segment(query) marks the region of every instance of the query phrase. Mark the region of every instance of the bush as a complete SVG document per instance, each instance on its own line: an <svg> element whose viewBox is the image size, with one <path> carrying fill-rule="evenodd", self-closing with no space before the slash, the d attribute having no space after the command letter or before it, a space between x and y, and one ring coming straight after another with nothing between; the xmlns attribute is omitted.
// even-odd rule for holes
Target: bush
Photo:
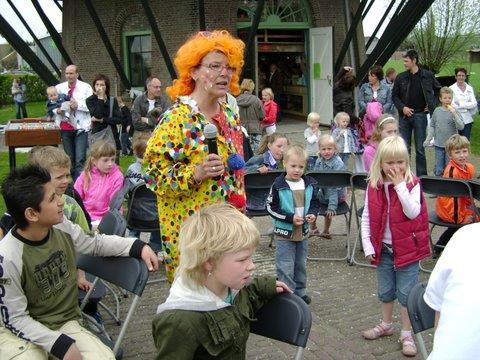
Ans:
<svg viewBox="0 0 480 360"><path fill-rule="evenodd" d="M46 101L46 84L35 74L0 74L0 105L5 105L13 103L13 99L11 94L11 90L12 84L14 78L22 78L22 79L26 86L27 92L27 102L31 102Z"/></svg>

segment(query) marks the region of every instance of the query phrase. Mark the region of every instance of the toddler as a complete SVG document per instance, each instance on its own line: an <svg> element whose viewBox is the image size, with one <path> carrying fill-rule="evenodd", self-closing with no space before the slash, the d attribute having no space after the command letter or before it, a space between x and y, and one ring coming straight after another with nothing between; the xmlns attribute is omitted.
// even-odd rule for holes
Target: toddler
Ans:
<svg viewBox="0 0 480 360"><path fill-rule="evenodd" d="M120 168L115 164L116 150L115 146L110 142L99 140L92 145L90 151L84 170L76 180L74 186L75 190L80 194L86 209L90 215L92 220L92 225L98 225L101 219L108 211L110 201L115 193L122 188L124 178Z"/></svg>
<svg viewBox="0 0 480 360"><path fill-rule="evenodd" d="M318 158L318 140L321 134L319 128L320 122L320 118L319 114L315 112L310 112L307 117L307 123L309 127L304 131L304 136L306 140L306 150L308 155L307 166L307 171L313 170L315 163Z"/></svg>
<svg viewBox="0 0 480 360"><path fill-rule="evenodd" d="M441 106L437 107L433 113L428 129L427 137L424 143L424 146L429 146L433 138L434 140L435 154L435 167L434 172L435 176L441 176L445 167L449 160L445 150L445 144L448 138L464 128L464 123L460 114L452 107L453 91L448 87L442 87L440 90L440 98Z"/></svg>
<svg viewBox="0 0 480 360"><path fill-rule="evenodd" d="M401 307L401 316L402 328L400 336L400 341L402 345L402 353L406 356L415 356L417 351L411 332L411 326L406 306L408 293L418 281L419 265L420 260L430 255L428 223L428 213L425 199L421 191L421 186L418 178L414 177L410 169L408 151L404 140L397 136L384 138L380 143L371 168L361 223L361 233L364 252L367 259L377 267L378 297L381 302L382 322L373 328L363 332L363 337L369 340L373 340L383 336L391 336L394 332L392 321L394 301L397 297Z"/></svg>
<svg viewBox="0 0 480 360"><path fill-rule="evenodd" d="M264 109L265 116L261 122L261 126L264 128L266 135L270 135L276 132L276 124L278 112L278 104L274 100L274 94L271 88L264 88L262 91L262 98Z"/></svg>
<svg viewBox="0 0 480 360"><path fill-rule="evenodd" d="M355 167L357 172L363 172L364 170L363 164L361 157L362 148L359 140L358 131L354 127L350 126L350 116L345 112L340 112L336 114L334 119L335 127L332 131L332 135L337 143L338 153L346 168L348 168L349 159L351 155L355 155Z"/></svg>
<svg viewBox="0 0 480 360"><path fill-rule="evenodd" d="M369 172L376 152L377 148L379 142L386 137L391 136L397 135L399 130L398 127L398 122L392 115L388 114L383 114L378 120L375 125L375 127L369 142L365 149L363 156L363 160L366 172Z"/></svg>
<svg viewBox="0 0 480 360"><path fill-rule="evenodd" d="M59 94L55 86L49 86L46 91L48 99L46 104L47 108L47 119L55 121L56 125L60 126L60 122L63 121L69 122L70 114L70 104L68 95L63 94Z"/></svg>
<svg viewBox="0 0 480 360"><path fill-rule="evenodd" d="M292 146L287 149L284 155L283 161L285 169L285 173L276 178L267 200L267 210L273 218L274 232L276 243L276 260L277 278L283 282L308 304L312 301L306 293L307 276L306 265L308 250L308 242L307 237L309 225L315 222L319 207L316 182L313 178L304 175L307 158L307 154L304 148L300 146Z"/></svg>
<svg viewBox="0 0 480 360"><path fill-rule="evenodd" d="M116 97L121 114L122 121L120 138L122 154L125 156L131 154L132 143L130 139L133 135L132 117L130 109L126 105L123 100L121 96Z"/></svg>
<svg viewBox="0 0 480 360"><path fill-rule="evenodd" d="M259 243L260 235L254 223L231 205L223 204L215 204L197 211L182 224L178 240L181 255L179 265L167 300L158 307L153 323L153 336L157 352L156 359L191 359L195 358L244 359L246 355L246 345L250 330L250 322L256 318L255 314L265 303L280 293L291 292L287 286L273 277L265 277L253 278L254 264L251 257Z"/></svg>
<svg viewBox="0 0 480 360"><path fill-rule="evenodd" d="M319 184L320 189L318 195L320 203L327 206L327 210L324 219L324 229L321 233L317 227L315 222L311 224L310 232L310 236L320 236L329 239L331 239L330 229L331 223L336 213L339 203L344 202L346 197L346 192L345 188L321 188L321 184ZM345 170L345 165L337 153L336 154L337 145L332 135L327 134L321 136L319 140L319 157L314 167L314 171L338 171Z"/></svg>
<svg viewBox="0 0 480 360"><path fill-rule="evenodd" d="M443 173L443 177L459 179L467 181L472 179L475 175L475 167L469 161L470 147L470 143L466 137L457 134L451 136L445 144L445 149L450 159ZM436 201L436 213L443 221L458 224L468 224L476 221L477 217L471 201L469 197L438 197ZM439 255L452 236L458 229L456 228L447 228L440 237L435 246L435 253Z"/></svg>

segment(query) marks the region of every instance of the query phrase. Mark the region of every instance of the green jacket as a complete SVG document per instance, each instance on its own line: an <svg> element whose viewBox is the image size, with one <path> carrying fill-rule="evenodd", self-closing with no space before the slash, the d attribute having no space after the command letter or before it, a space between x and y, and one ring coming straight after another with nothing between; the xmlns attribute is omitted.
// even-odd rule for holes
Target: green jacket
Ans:
<svg viewBox="0 0 480 360"><path fill-rule="evenodd" d="M276 295L275 277L261 277L253 280L251 284L239 291L235 298L232 306L225 307L218 310L204 312L178 309L168 310L156 315L153 321L153 335L157 351L156 359L173 359L177 360L198 359L216 359L243 360L246 356L246 344L250 331L250 322L255 320L255 313L270 299Z"/></svg>

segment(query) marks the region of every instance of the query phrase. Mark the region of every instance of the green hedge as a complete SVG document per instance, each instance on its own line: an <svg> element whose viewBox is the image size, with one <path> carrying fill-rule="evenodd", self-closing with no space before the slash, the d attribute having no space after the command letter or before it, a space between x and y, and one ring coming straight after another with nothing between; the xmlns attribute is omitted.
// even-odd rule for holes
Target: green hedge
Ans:
<svg viewBox="0 0 480 360"><path fill-rule="evenodd" d="M11 94L11 90L13 79L18 77L22 79L26 86L27 92L27 102L44 101L46 100L46 86L44 82L35 74L0 74L0 105L4 105L13 103L13 99Z"/></svg>

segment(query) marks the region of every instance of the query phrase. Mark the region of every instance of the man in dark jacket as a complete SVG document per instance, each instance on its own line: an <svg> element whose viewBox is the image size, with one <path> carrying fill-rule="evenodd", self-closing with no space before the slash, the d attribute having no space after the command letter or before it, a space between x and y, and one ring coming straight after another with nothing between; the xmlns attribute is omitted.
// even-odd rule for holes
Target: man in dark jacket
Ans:
<svg viewBox="0 0 480 360"><path fill-rule="evenodd" d="M139 132L152 132L156 126L158 118L170 105L170 103L166 96L161 91L161 82L158 78L152 77L146 79L146 92L136 98L135 98L132 109L132 123L136 133ZM156 115L154 116L150 116L151 113Z"/></svg>
<svg viewBox="0 0 480 360"><path fill-rule="evenodd" d="M438 93L441 86L432 73L432 72L418 66L418 53L414 50L408 50L404 56L404 66L406 71L399 74L395 80L392 95L393 101L399 113L399 128L401 136L405 140L410 154L412 130L414 135L416 156L416 172L417 176L426 175L427 171L425 151L423 144L426 138L427 118L428 113L432 114L438 103Z"/></svg>

